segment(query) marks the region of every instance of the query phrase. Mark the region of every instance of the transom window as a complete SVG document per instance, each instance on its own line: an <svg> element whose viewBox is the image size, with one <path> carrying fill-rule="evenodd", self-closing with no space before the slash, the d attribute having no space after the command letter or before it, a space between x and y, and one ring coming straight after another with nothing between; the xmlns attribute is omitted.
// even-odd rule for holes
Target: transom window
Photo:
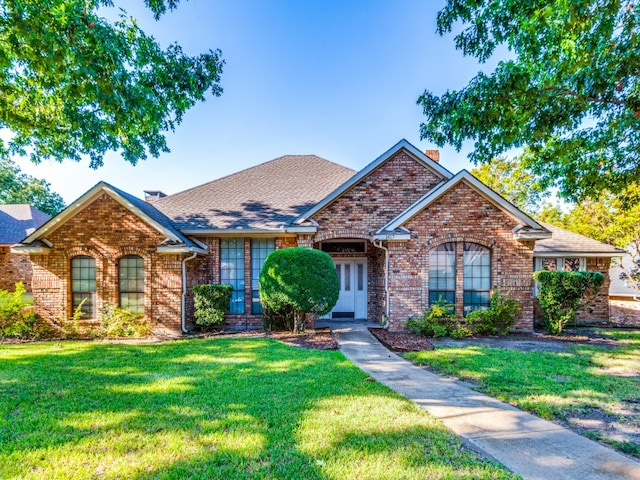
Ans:
<svg viewBox="0 0 640 480"><path fill-rule="evenodd" d="M252 294L252 314L262 314L263 310L259 296L259 277L266 258L269 254L275 250L275 240L272 238L268 238L264 239L251 239L251 260L252 268L251 272Z"/></svg>
<svg viewBox="0 0 640 480"><path fill-rule="evenodd" d="M480 308L484 308L489 307L491 283L491 267L490 250L478 244L465 242L463 245L463 268L464 307L463 305L465 315L471 311Z"/></svg>
<svg viewBox="0 0 640 480"><path fill-rule="evenodd" d="M119 259L119 303L121 308L129 309L130 311L144 313L144 261L141 257L134 255L128 255Z"/></svg>
<svg viewBox="0 0 640 480"><path fill-rule="evenodd" d="M77 256L71 259L71 280L72 302L72 312L75 312L80 307L82 314L81 318L95 318L96 271L96 266L95 259L89 256Z"/></svg>
<svg viewBox="0 0 640 480"><path fill-rule="evenodd" d="M535 270L537 271L541 270L558 271L582 271L586 269L585 258L579 257L540 257L536 259Z"/></svg>
<svg viewBox="0 0 640 480"><path fill-rule="evenodd" d="M429 305L433 304L437 302L439 298L443 298L447 303L455 304L456 263L455 252L455 243L451 242L442 244L431 249L429 253Z"/></svg>
<svg viewBox="0 0 640 480"><path fill-rule="evenodd" d="M244 295L245 287L244 264L244 238L230 238L221 240L221 284L228 284L232 286L232 295L229 313L234 314L243 314L245 309L245 299Z"/></svg>

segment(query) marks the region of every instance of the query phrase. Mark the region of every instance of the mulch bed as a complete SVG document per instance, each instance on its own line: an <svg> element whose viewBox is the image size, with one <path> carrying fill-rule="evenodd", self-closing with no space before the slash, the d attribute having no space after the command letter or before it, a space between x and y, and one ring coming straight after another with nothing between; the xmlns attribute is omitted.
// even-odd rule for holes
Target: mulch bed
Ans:
<svg viewBox="0 0 640 480"><path fill-rule="evenodd" d="M271 338L292 346L302 348L320 350L336 350L340 348L333 334L329 328L320 328L313 330L308 330L300 334L296 334L286 331L268 331L259 329L244 331L238 331L226 329L214 330L198 335L200 337L223 336L248 337L257 338Z"/></svg>
<svg viewBox="0 0 640 480"><path fill-rule="evenodd" d="M406 332L390 332L383 328L369 328L369 331L384 345L389 349L396 352L407 352L425 350L433 350L434 346L425 338L416 336Z"/></svg>

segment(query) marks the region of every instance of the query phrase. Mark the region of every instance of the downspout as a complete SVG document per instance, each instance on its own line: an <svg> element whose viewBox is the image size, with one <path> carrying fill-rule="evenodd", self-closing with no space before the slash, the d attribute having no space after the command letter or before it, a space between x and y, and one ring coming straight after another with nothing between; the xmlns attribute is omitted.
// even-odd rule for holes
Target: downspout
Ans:
<svg viewBox="0 0 640 480"><path fill-rule="evenodd" d="M188 330L186 328L186 299L187 289L186 266L186 262L193 259L197 256L197 252L194 252L192 255L186 258L182 262L182 284L181 307L181 327L182 333L188 333Z"/></svg>
<svg viewBox="0 0 640 480"><path fill-rule="evenodd" d="M389 319L390 305L389 303L390 297L388 285L389 255L388 248L383 246L381 240L375 240L371 243L376 247L382 249L385 253L385 274L384 285L386 301L385 306L385 314L386 320L388 323ZM376 244L377 241L380 244Z"/></svg>

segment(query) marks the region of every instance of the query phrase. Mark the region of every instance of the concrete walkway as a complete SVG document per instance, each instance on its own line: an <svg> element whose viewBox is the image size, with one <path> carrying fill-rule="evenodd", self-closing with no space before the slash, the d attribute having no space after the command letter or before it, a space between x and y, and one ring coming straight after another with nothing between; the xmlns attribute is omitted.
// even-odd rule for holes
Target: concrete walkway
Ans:
<svg viewBox="0 0 640 480"><path fill-rule="evenodd" d="M331 321L326 323L335 333L342 352L357 366L377 380L411 400L439 419L452 431L463 438L475 449L496 460L525 479L558 480L562 479L599 480L640 479L640 463L564 428L465 387L455 380L444 378L425 369L414 365L388 350L372 336L363 322L339 322Z"/></svg>

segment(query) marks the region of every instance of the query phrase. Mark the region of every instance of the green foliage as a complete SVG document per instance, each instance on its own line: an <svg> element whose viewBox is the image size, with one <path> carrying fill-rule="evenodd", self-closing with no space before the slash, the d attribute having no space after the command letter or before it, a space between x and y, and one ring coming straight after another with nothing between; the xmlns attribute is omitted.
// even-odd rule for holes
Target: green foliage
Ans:
<svg viewBox="0 0 640 480"><path fill-rule="evenodd" d="M121 11L119 20L112 22L99 15L106 9L113 6L113 0L55 0L44 3L38 0L6 1L0 3L0 128L8 129L13 135L9 141L0 143L1 154L28 155L35 164L45 159L77 161L88 155L92 169L101 166L106 151L119 151L125 160L135 165L138 161L168 151L165 134L181 123L184 113L198 101L203 101L207 92L217 97L223 92L219 84L223 61L218 50L192 57L185 55L179 45L173 43L163 50L153 37L146 35L132 18ZM157 19L164 13L176 7L178 0L145 0Z"/></svg>
<svg viewBox="0 0 640 480"><path fill-rule="evenodd" d="M515 318L521 308L520 304L517 300L508 298L508 296L495 291L491 297L489 307L485 309L475 309L466 316L466 320L470 325L473 331L480 335L506 335L515 322Z"/></svg>
<svg viewBox="0 0 640 480"><path fill-rule="evenodd" d="M574 320L577 311L580 307L584 296L589 293L595 294L604 282L604 276L599 272L582 271L576 272L552 271L536 271L533 276L538 283L538 299L545 316L545 327L550 334L560 334L566 324Z"/></svg>
<svg viewBox="0 0 640 480"><path fill-rule="evenodd" d="M0 290L0 329L3 330L18 321L22 311L27 305L23 298L26 291L22 282L16 282L14 292L9 292L4 290Z"/></svg>
<svg viewBox="0 0 640 480"><path fill-rule="evenodd" d="M295 324L295 310L289 306L282 307L279 311L275 311L267 306L263 306L263 326L265 330L282 331L284 330L289 331L293 331Z"/></svg>
<svg viewBox="0 0 640 480"><path fill-rule="evenodd" d="M426 118L421 127L421 137L442 146L449 143L459 151L467 139L474 139L474 150L469 156L472 161L484 163L513 148L525 147L524 166L541 178L545 186L557 186L562 197L576 199L597 196L603 189L618 193L637 180L640 170L640 72L640 9L635 1L615 0L604 2L593 0L533 0L525 2L513 0L480 1L474 0L448 0L436 19L440 36L456 30L455 47L484 63L499 49L509 48L508 60L500 60L492 73L479 72L461 91L447 91L439 97L426 90L418 100Z"/></svg>
<svg viewBox="0 0 640 480"><path fill-rule="evenodd" d="M299 332L304 330L304 317L307 313L321 315L329 312L337 302L339 293L339 284L334 262L328 254L319 250L300 247L277 250L269 254L264 263L259 280L260 298L263 306L275 312L280 312L284 309L289 308L295 310L293 332Z"/></svg>
<svg viewBox="0 0 640 480"><path fill-rule="evenodd" d="M572 204L564 212L558 208L554 211L552 207L545 209L543 217L536 217L541 220L603 242L625 248L635 242L640 242L640 185L634 184L618 195L605 191L595 198L588 198L576 204Z"/></svg>
<svg viewBox="0 0 640 480"><path fill-rule="evenodd" d="M80 327L80 323L82 319L84 314L82 309L87 300L85 297L75 309L70 319L66 318L59 319L60 328L64 338L76 338L81 337L83 333Z"/></svg>
<svg viewBox="0 0 640 480"><path fill-rule="evenodd" d="M480 165L471 170L471 174L515 205L521 209L529 213L538 211L543 199L549 196L549 192L543 187L539 179L526 169L518 158L510 159L503 157L492 158L489 162Z"/></svg>
<svg viewBox="0 0 640 480"><path fill-rule="evenodd" d="M60 195L51 191L50 186L46 181L32 177L21 172L20 168L10 159L0 157L0 204L30 204L37 208L43 212L53 216L60 212L65 206L63 199Z"/></svg>
<svg viewBox="0 0 640 480"><path fill-rule="evenodd" d="M51 325L43 319L38 316L35 312L28 309L28 304L24 299L24 295L26 291L22 282L16 283L14 292L9 292L4 290L0 290L0 338L37 339L51 337L55 332Z"/></svg>
<svg viewBox="0 0 640 480"><path fill-rule="evenodd" d="M443 297L440 297L434 304L430 305L421 318L416 318L410 317L405 323L405 328L410 332L416 335L436 338L450 335L456 328L455 314L454 311L455 305L447 303Z"/></svg>
<svg viewBox="0 0 640 480"><path fill-rule="evenodd" d="M206 326L217 325L223 323L225 314L229 310L232 293L232 285L208 284L201 284L193 286L194 303L195 307L194 314L195 323L200 326Z"/></svg>
<svg viewBox="0 0 640 480"><path fill-rule="evenodd" d="M100 326L97 332L97 336L102 337L132 337L136 338L148 336L152 331L151 325L144 317L143 313L133 312L127 309L123 309L109 303L105 303L100 312Z"/></svg>

